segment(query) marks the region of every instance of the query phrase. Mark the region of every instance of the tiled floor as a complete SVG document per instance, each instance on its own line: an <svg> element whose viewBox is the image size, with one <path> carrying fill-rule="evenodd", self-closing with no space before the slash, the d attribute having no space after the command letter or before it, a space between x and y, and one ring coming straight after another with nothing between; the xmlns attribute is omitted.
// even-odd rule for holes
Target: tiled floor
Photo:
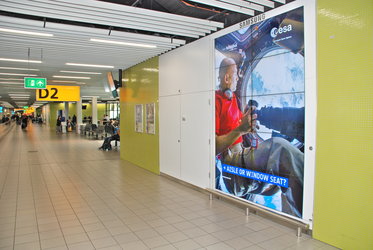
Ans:
<svg viewBox="0 0 373 250"><path fill-rule="evenodd" d="M127 162L120 162L118 151L105 152L97 150L102 141L89 140L73 133L57 135L45 127L34 125L23 131L16 125L7 135L0 137L0 249L129 249L133 250L148 249L297 249L336 249L328 245L312 239L307 234L298 239L295 235L295 231L255 215L246 217L243 210L224 202L217 200L209 201L207 195L162 177L150 173Z"/></svg>

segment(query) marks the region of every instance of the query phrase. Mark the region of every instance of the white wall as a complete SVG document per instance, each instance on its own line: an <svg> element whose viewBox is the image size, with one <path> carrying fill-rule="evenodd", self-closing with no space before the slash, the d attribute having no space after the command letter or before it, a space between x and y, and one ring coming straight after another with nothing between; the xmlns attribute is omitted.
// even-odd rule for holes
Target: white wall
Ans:
<svg viewBox="0 0 373 250"><path fill-rule="evenodd" d="M160 95L159 100L160 134L160 171L174 177L203 188L209 187L210 183L209 175L211 163L211 150L213 115L213 109L212 105L213 101L214 88L212 82L212 46L210 38L204 38L161 56L159 62L159 91Z"/></svg>

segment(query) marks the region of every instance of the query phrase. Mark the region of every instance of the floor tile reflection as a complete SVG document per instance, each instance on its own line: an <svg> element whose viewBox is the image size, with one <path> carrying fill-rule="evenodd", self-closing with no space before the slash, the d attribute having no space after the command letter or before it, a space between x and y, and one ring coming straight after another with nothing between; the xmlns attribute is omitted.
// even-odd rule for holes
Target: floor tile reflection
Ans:
<svg viewBox="0 0 373 250"><path fill-rule="evenodd" d="M45 126L31 124L25 132L15 125L8 134L1 138L0 151L0 240L0 249L145 249L334 249L305 235L300 239L295 236L295 231L254 215L246 217L243 210L219 200L210 201L207 195L160 176L155 175L120 159L118 150L105 152L97 150L102 141L89 139L74 133L56 134Z"/></svg>

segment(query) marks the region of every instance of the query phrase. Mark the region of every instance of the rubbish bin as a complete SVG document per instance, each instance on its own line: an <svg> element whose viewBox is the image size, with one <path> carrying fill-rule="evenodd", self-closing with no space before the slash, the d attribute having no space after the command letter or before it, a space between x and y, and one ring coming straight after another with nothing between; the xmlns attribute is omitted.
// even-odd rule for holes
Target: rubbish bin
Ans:
<svg viewBox="0 0 373 250"><path fill-rule="evenodd" d="M85 126L86 125L79 125L81 126L77 126L77 132L78 134L82 134L84 130Z"/></svg>

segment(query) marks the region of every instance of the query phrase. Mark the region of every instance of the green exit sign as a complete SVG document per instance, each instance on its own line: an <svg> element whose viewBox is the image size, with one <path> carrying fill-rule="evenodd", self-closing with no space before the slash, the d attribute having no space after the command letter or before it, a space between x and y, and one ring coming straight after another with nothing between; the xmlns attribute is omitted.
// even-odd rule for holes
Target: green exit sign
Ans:
<svg viewBox="0 0 373 250"><path fill-rule="evenodd" d="M47 79L45 78L26 78L25 76L24 81L24 88L39 89L45 89L47 85Z"/></svg>

